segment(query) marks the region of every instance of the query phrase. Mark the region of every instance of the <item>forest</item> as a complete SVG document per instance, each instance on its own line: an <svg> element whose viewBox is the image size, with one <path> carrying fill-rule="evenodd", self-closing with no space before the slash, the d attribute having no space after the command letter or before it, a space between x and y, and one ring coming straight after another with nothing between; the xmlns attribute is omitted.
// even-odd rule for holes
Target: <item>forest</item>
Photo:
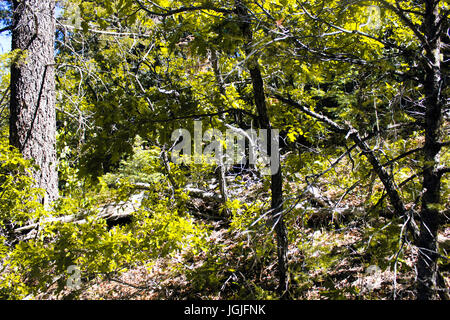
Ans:
<svg viewBox="0 0 450 320"><path fill-rule="evenodd" d="M0 300L450 300L450 88L450 2L446 0L74 0L5 0L0 2L0 33L11 42L11 49L0 55Z"/></svg>

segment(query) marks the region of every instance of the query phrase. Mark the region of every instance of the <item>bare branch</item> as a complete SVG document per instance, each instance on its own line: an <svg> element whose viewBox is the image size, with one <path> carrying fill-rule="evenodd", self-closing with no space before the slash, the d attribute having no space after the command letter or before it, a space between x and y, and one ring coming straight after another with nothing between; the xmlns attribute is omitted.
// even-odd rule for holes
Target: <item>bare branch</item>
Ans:
<svg viewBox="0 0 450 320"><path fill-rule="evenodd" d="M382 165L376 154L365 141L365 139L361 138L357 130L348 124L344 127L325 116L312 111L308 108L290 99L282 97L278 94L274 94L273 96L281 101L299 109L316 119L329 125L333 131L342 134L346 134L346 138L351 138L358 146L369 161L385 188L391 203L394 208L397 215L401 216L407 211L392 178Z"/></svg>
<svg viewBox="0 0 450 320"><path fill-rule="evenodd" d="M310 19L317 21L319 21L337 30L339 30L338 31L325 34L321 35L324 36L335 35L341 33L354 34L366 37L376 41L386 46L393 47L394 47L400 50L404 50L405 48L399 46L393 43L384 41L383 39L358 30L349 30L334 24L324 19L322 19L316 16L311 14L302 4L300 4L303 10Z"/></svg>
<svg viewBox="0 0 450 320"><path fill-rule="evenodd" d="M119 37L132 37L143 38L147 38L151 37L151 34L144 34L128 32L119 32L104 30L99 30L91 28L89 28L88 31L93 33L107 35ZM65 29L70 29L74 31L81 31L82 29L83 28L78 28L74 26L67 25L60 23L59 24Z"/></svg>
<svg viewBox="0 0 450 320"><path fill-rule="evenodd" d="M282 102L292 106L299 109L308 115L330 126L331 129L336 132L341 133L347 133L348 131L343 127L327 117L323 115L317 113L304 106L289 98L286 98L280 95L275 93L273 96L274 97Z"/></svg>
<svg viewBox="0 0 450 320"><path fill-rule="evenodd" d="M393 159L390 160L382 165L383 167L388 166L397 161L410 155L423 149L421 146L420 148L416 148L408 151L398 156Z"/></svg>
<svg viewBox="0 0 450 320"><path fill-rule="evenodd" d="M180 120L211 117L218 116L223 115L221 114L232 113L241 112L254 118L258 117L257 116L247 111L240 109L232 108L212 113L195 114L184 116L170 118L164 119L145 119L145 123L165 123Z"/></svg>
<svg viewBox="0 0 450 320"><path fill-rule="evenodd" d="M357 145L355 144L349 148L348 149L346 145L346 152L345 152L334 161L328 168L321 172L316 174L310 175L305 177L305 178L308 183L308 179L313 178L317 178L323 175L328 172L336 166L347 154L351 154L351 151L357 147Z"/></svg>

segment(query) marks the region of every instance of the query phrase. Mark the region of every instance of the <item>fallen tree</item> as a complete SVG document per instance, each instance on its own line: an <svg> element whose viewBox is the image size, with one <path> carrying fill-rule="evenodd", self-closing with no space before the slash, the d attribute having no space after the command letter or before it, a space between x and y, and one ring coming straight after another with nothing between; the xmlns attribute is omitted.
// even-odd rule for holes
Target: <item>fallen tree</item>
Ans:
<svg viewBox="0 0 450 320"><path fill-rule="evenodd" d="M142 183L136 183L131 186L134 191L141 191L138 193L134 194L126 201L121 201L117 203L111 203L100 206L97 210L96 218L106 220L109 227L122 223L127 223L131 222L131 218L134 213L141 208L143 200L145 196L145 191L153 189L150 184ZM54 223L69 223L82 224L87 222L86 218L89 213L87 212L69 215L58 217L50 217L42 219L37 222L32 222L24 226L14 229L15 236L20 240L24 240L32 238L42 225ZM191 187L188 187L183 190L194 200L199 199L206 202L220 203L221 199L220 195L214 192ZM213 217L208 215L204 217Z"/></svg>

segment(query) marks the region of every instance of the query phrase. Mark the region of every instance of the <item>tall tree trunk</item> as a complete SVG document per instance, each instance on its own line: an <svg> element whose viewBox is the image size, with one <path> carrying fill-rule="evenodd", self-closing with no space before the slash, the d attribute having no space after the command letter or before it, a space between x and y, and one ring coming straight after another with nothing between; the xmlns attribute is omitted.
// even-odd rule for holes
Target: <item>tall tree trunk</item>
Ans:
<svg viewBox="0 0 450 320"><path fill-rule="evenodd" d="M277 267L278 271L279 285L278 290L282 296L286 295L288 291L287 260L287 254L288 244L286 228L283 217L283 201L282 178L282 173L280 161L278 152L277 156L279 165L278 171L271 176L271 214L275 228L277 239L277 252L278 262ZM269 117L267 111L266 99L264 89L264 85L260 67L256 58L253 55L247 62L247 67L251 77L254 94L254 100L258 115L260 128L268 130L267 138L269 143L268 148L269 155L272 160L274 155L271 154L272 129ZM244 4L240 0L236 0L236 11L238 15L240 23L240 28L244 37L246 54L250 57L251 51L250 45L253 40L253 36L251 28L251 18Z"/></svg>
<svg viewBox="0 0 450 320"><path fill-rule="evenodd" d="M37 187L45 189L47 193L42 202L49 203L58 197L58 181L56 165L56 125L55 102L54 57L54 43L55 25L54 18L55 0L13 0L13 9L12 50L21 49L24 58L13 64L11 68L10 133L10 144L18 148L26 158L34 159L39 168L33 174Z"/></svg>
<svg viewBox="0 0 450 320"><path fill-rule="evenodd" d="M227 207L228 198L228 194L226 176L226 172L225 168L222 157L217 165L216 172L219 183L220 192L222 197L223 213L225 216L229 216L231 214L229 209ZM216 49L211 49L211 62L218 87L220 94L224 96L227 94L225 88L219 67L219 59L215 50ZM221 121L225 122L225 114L223 113L223 109L219 103L219 112L221 112L220 117Z"/></svg>
<svg viewBox="0 0 450 320"><path fill-rule="evenodd" d="M425 144L423 149L424 155L423 182L423 192L420 216L421 220L419 240L418 239L419 254L417 264L418 279L417 298L423 300L433 299L435 292L437 273L437 233L439 225L440 181L441 176L438 171L439 161L441 130L442 119L441 72L440 56L441 48L438 5L440 1L434 0L426 0L425 5L424 31L427 42L425 68L426 72L424 85L426 110L425 117Z"/></svg>

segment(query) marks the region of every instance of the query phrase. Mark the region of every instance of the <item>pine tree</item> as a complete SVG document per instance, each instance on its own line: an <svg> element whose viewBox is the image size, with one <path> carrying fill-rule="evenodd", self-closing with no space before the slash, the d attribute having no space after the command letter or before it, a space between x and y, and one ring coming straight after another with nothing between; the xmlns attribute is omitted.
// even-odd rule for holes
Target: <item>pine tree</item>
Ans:
<svg viewBox="0 0 450 320"><path fill-rule="evenodd" d="M49 203L58 197L58 180L56 166L56 125L55 102L54 55L54 44L55 22L54 18L55 0L13 0L12 50L17 50L23 57L11 66L10 136L10 144L18 148L26 158L34 159L39 168L33 173L37 186L46 190L45 202Z"/></svg>

